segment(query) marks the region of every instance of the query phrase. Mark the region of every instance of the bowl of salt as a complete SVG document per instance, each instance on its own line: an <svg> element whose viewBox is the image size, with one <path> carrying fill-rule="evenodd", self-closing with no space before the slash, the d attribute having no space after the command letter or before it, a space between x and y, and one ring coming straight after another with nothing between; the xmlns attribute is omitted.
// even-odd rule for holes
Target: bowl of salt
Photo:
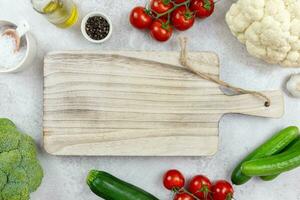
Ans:
<svg viewBox="0 0 300 200"><path fill-rule="evenodd" d="M4 34L9 30L12 32L16 30L20 26L25 26L28 28L27 22L21 22L18 26L14 23L4 20L0 20L0 73L14 73L22 70L29 67L34 58L36 54L37 47L36 46L36 42L32 35L27 30L23 33L19 39L18 44L16 38L14 38L12 34Z"/></svg>

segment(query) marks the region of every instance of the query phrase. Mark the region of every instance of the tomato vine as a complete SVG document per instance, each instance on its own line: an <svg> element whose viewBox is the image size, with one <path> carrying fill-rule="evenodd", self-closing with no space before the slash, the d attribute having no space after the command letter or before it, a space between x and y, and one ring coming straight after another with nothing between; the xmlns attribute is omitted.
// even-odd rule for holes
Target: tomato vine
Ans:
<svg viewBox="0 0 300 200"><path fill-rule="evenodd" d="M170 21L170 17L171 13L179 7L182 6L186 6L188 8L191 1L192 0L185 0L185 1L181 3L177 3L173 0L168 0L163 3L169 4L168 3L174 4L173 5L173 7L167 11L163 13L160 13L160 14L156 12L150 8L146 9L149 10L156 15L152 16L156 19L158 19L164 16L168 15L168 21Z"/></svg>
<svg viewBox="0 0 300 200"><path fill-rule="evenodd" d="M140 29L149 30L150 35L156 40L162 42L166 41L172 37L173 32L173 28L179 31L184 31L190 29L194 24L196 17L203 19L211 15L214 11L214 0L149 0L148 6L144 7L139 6L134 8L133 9L130 14L130 22L135 28Z"/></svg>

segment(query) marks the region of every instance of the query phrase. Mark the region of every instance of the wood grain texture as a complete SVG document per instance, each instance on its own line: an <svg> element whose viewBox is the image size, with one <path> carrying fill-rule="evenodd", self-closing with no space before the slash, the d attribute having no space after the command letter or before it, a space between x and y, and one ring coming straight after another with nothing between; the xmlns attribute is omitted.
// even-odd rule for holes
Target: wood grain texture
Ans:
<svg viewBox="0 0 300 200"><path fill-rule="evenodd" d="M262 100L250 95L225 96L217 84L201 79L188 71L179 64L177 52L128 52L58 52L49 54L45 59L44 72L44 145L47 152L57 155L119 155L142 156L189 156L212 155L217 151L218 143L218 124L221 117L227 113L238 113L266 117L280 117L283 113L283 97L279 91L264 92L271 98L272 104L269 108L264 107ZM193 52L189 54L192 66L213 76L219 76L219 61L217 55L207 52Z"/></svg>

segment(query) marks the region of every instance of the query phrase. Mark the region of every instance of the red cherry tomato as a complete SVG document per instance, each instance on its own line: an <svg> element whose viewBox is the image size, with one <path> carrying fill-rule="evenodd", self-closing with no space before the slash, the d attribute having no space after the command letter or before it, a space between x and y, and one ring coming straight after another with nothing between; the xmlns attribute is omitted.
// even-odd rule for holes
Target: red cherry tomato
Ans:
<svg viewBox="0 0 300 200"><path fill-rule="evenodd" d="M224 180L220 180L216 182L215 182L212 188L213 200L229 200L233 199L234 190L233 189L232 185L228 182Z"/></svg>
<svg viewBox="0 0 300 200"><path fill-rule="evenodd" d="M152 0L151 3L151 10L159 14L164 13L166 12L172 8L173 8L173 2L172 4L171 0Z"/></svg>
<svg viewBox="0 0 300 200"><path fill-rule="evenodd" d="M155 20L150 27L150 33L152 37L158 41L162 42L166 41L172 36L173 30L173 29L165 19L158 19L160 20Z"/></svg>
<svg viewBox="0 0 300 200"><path fill-rule="evenodd" d="M175 0L174 2L177 4L178 4L188 1L186 0Z"/></svg>
<svg viewBox="0 0 300 200"><path fill-rule="evenodd" d="M204 18L209 16L213 13L214 9L214 0L191 0L190 6L190 10L194 12L200 18Z"/></svg>
<svg viewBox="0 0 300 200"><path fill-rule="evenodd" d="M182 174L177 170L173 169L168 171L164 174L163 181L163 183L166 189L170 190L183 188L185 183L185 180Z"/></svg>
<svg viewBox="0 0 300 200"><path fill-rule="evenodd" d="M202 200L208 200L212 189L212 185L210 180L205 176L201 175L196 175L198 176L194 176L190 182L188 188L189 191L197 197Z"/></svg>
<svg viewBox="0 0 300 200"><path fill-rule="evenodd" d="M192 27L194 23L195 19L194 14L185 6L180 6L175 10L173 11L171 19L173 26L178 30L183 31L188 29Z"/></svg>
<svg viewBox="0 0 300 200"><path fill-rule="evenodd" d="M149 13L150 12L145 9L147 8L141 7L136 7L131 11L130 16L130 23L136 28L140 29L144 29L148 28L151 24L152 22L152 18Z"/></svg>
<svg viewBox="0 0 300 200"><path fill-rule="evenodd" d="M194 199L190 194L186 193L179 193L177 194L176 194L173 200L194 200Z"/></svg>

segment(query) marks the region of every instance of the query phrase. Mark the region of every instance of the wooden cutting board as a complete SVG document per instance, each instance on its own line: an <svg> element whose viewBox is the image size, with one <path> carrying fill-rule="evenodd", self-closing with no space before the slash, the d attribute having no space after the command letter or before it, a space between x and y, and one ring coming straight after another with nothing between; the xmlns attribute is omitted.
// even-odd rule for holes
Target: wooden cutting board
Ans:
<svg viewBox="0 0 300 200"><path fill-rule="evenodd" d="M45 59L44 77L44 145L47 152L57 155L114 155L147 156L189 156L212 155L218 150L218 124L221 117L227 113L238 113L266 117L281 117L284 111L282 92L276 91L263 92L271 98L272 104L269 108L263 106L263 100L249 95L227 96L220 90L218 85L200 78L181 67L178 60L180 55L176 52L57 52L49 54ZM216 54L205 52L191 52L189 56L193 66L214 76L219 76L219 61Z"/></svg>

